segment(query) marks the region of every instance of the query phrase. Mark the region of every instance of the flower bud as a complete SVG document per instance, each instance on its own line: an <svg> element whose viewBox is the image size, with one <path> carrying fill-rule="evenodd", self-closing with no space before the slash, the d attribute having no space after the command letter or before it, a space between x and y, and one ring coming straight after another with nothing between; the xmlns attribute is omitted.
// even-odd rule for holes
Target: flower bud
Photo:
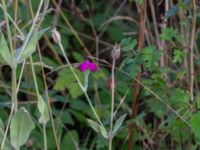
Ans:
<svg viewBox="0 0 200 150"><path fill-rule="evenodd" d="M60 34L55 27L53 30L52 28L52 35L53 39L56 43L60 43L61 42L61 38Z"/></svg>
<svg viewBox="0 0 200 150"><path fill-rule="evenodd" d="M112 51L111 52L111 56L113 60L115 60L119 59L121 51L120 45L119 44L115 44L115 46L114 46Z"/></svg>

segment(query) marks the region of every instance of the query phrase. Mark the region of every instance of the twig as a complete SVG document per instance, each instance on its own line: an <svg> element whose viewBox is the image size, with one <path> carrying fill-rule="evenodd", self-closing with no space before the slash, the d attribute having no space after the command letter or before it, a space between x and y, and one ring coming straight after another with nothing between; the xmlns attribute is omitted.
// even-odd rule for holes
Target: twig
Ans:
<svg viewBox="0 0 200 150"><path fill-rule="evenodd" d="M142 48L144 44L145 28L145 17L146 11L145 13L146 9L146 0L144 0L143 4L141 4L140 9L140 27L138 41L138 50L139 52L141 48ZM132 101L132 111L131 118L134 118L136 116L138 107L138 102L140 91L140 87L141 89L139 82L135 82L134 85L135 88ZM128 150L132 150L133 142L134 144L134 138L133 140L134 135L135 123L133 123L130 125L129 132L129 137ZM136 81L140 81L141 77L141 73L139 72L136 76Z"/></svg>
<svg viewBox="0 0 200 150"><path fill-rule="evenodd" d="M190 80L189 84L190 86L189 90L190 88L190 93L191 101L194 101L194 59L193 55L194 47L195 39L196 25L196 21L197 15L196 11L197 7L196 9L196 4L195 0L192 1L193 9L194 9L193 11L192 26L191 40L190 43Z"/></svg>

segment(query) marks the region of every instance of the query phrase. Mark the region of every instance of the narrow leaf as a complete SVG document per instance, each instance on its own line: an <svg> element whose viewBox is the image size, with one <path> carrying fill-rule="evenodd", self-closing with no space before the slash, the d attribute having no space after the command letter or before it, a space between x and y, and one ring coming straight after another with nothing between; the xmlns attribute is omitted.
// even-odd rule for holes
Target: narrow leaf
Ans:
<svg viewBox="0 0 200 150"><path fill-rule="evenodd" d="M41 115L39 119L39 123L44 124L45 124L49 121L50 117L49 115L47 103L45 102L41 95L39 95L38 103L37 104L39 111Z"/></svg>
<svg viewBox="0 0 200 150"><path fill-rule="evenodd" d="M108 134L106 130L103 126L99 125L100 129L100 131L101 135L107 139L108 139Z"/></svg>
<svg viewBox="0 0 200 150"><path fill-rule="evenodd" d="M23 44L27 44L25 48L23 49L24 46L21 47L16 50L15 57L16 63L20 63L29 57L35 52L38 40L38 32L34 32L29 41L27 42L29 43L25 43Z"/></svg>
<svg viewBox="0 0 200 150"><path fill-rule="evenodd" d="M16 112L12 118L10 128L10 134L11 142L12 146L16 149L17 149L21 148L19 147L25 144L28 139L31 132L35 127L34 123L31 118L30 114L28 112L25 108L21 108Z"/></svg>
<svg viewBox="0 0 200 150"><path fill-rule="evenodd" d="M123 115L118 119L117 120L114 127L113 131L113 135L114 134L118 131L122 124L126 116L126 114Z"/></svg>
<svg viewBox="0 0 200 150"><path fill-rule="evenodd" d="M0 63L5 65L9 65L12 66L12 59L11 54L9 50L8 46L3 33L1 31L0 34Z"/></svg>
<svg viewBox="0 0 200 150"><path fill-rule="evenodd" d="M95 121L88 119L87 120L89 124L97 133L101 133L102 136L106 138L108 138L108 134L105 128Z"/></svg>
<svg viewBox="0 0 200 150"><path fill-rule="evenodd" d="M18 48L17 50L16 48L15 59L16 63L20 63L32 55L36 50L36 48L38 41L47 30L49 30L49 28L45 28L45 29L39 31L35 31L30 38L28 42L28 43L24 43L22 47ZM24 44L26 44L25 48L23 49L22 49L24 46Z"/></svg>
<svg viewBox="0 0 200 150"><path fill-rule="evenodd" d="M87 120L89 124L96 132L100 132L99 124L95 121L88 119Z"/></svg>

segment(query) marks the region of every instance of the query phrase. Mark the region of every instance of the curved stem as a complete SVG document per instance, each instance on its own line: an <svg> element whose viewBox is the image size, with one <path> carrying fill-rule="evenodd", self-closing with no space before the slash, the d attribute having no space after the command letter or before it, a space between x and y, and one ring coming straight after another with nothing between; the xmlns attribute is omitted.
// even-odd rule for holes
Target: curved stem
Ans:
<svg viewBox="0 0 200 150"><path fill-rule="evenodd" d="M94 106L93 106L87 93L79 78L76 74L67 56L64 50L63 46L61 42L58 43L58 44L66 61L68 65L70 68L70 69L78 83L86 98L94 114L96 118L100 124L101 125L103 126L103 124L100 119L96 111L95 110Z"/></svg>

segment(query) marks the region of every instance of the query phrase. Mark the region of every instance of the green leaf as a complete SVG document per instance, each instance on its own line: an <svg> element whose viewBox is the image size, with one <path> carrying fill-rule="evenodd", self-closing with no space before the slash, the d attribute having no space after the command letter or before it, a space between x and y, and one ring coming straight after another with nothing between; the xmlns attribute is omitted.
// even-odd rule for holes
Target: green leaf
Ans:
<svg viewBox="0 0 200 150"><path fill-rule="evenodd" d="M122 63L120 67L123 68L124 71L130 74L130 76L134 78L136 75L140 70L140 66L135 58L128 58L130 57L126 58L125 59Z"/></svg>
<svg viewBox="0 0 200 150"><path fill-rule="evenodd" d="M63 139L62 140L61 145L61 149L65 150L63 149L72 150L76 150L79 146L79 140L78 133L75 131L70 131L65 134Z"/></svg>
<svg viewBox="0 0 200 150"><path fill-rule="evenodd" d="M32 36L31 35L30 39L27 44L25 43L23 43L27 45L26 46L23 50L24 45L16 50L15 57L16 63L20 63L25 60L29 57L35 52L38 40L38 32L34 32Z"/></svg>
<svg viewBox="0 0 200 150"><path fill-rule="evenodd" d="M105 126L99 125L100 129L100 132L103 137L107 139L108 139L108 134L105 128L103 127Z"/></svg>
<svg viewBox="0 0 200 150"><path fill-rule="evenodd" d="M173 54L173 58L172 62L175 63L182 63L183 61L184 55L185 57L185 53L182 49L182 51L178 49L174 49Z"/></svg>
<svg viewBox="0 0 200 150"><path fill-rule="evenodd" d="M123 31L121 26L112 26L108 28L108 34L110 38L114 41L120 41L122 39L123 35Z"/></svg>
<svg viewBox="0 0 200 150"><path fill-rule="evenodd" d="M155 46L147 46L149 47L144 47L146 48L142 49L139 57L141 57L142 62L143 60L142 64L144 64L144 67L148 69L150 71L154 71L152 70L157 69L158 65L159 57L160 59L160 53L161 55L160 51L156 50Z"/></svg>
<svg viewBox="0 0 200 150"><path fill-rule="evenodd" d="M45 102L41 95L39 95L38 103L37 104L39 111L41 115L39 119L39 123L44 124L45 124L49 121L50 117L49 115L47 103Z"/></svg>
<svg viewBox="0 0 200 150"><path fill-rule="evenodd" d="M92 119L87 119L87 120L89 124L97 133L101 133L101 134L104 138L108 138L108 134L105 128L103 128L105 127L101 125L95 121L91 120Z"/></svg>
<svg viewBox="0 0 200 150"><path fill-rule="evenodd" d="M192 116L190 120L190 124L191 124L192 131L196 137L200 139L200 112L198 112Z"/></svg>
<svg viewBox="0 0 200 150"><path fill-rule="evenodd" d="M183 107L185 105L187 106L188 102L189 104L190 95L189 97L189 92L186 91L181 89L182 88L175 88L175 90L174 88L170 94L170 97L169 102L177 107L180 106L178 107Z"/></svg>
<svg viewBox="0 0 200 150"><path fill-rule="evenodd" d="M167 28L169 27L165 28L164 29L162 32L161 36L160 36L162 40L171 41L173 41L173 38L175 38L177 34L177 30L172 28Z"/></svg>
<svg viewBox="0 0 200 150"><path fill-rule="evenodd" d="M11 142L12 146L16 149L17 149L21 148L19 147L25 144L28 139L31 132L35 127L34 123L31 118L30 114L28 112L25 108L21 108L16 112L12 118L10 126L10 134Z"/></svg>
<svg viewBox="0 0 200 150"><path fill-rule="evenodd" d="M136 39L129 38L125 38L121 40L120 44L122 47L122 51L127 52L134 49L136 47L137 43Z"/></svg>
<svg viewBox="0 0 200 150"><path fill-rule="evenodd" d="M11 54L7 45L7 43L5 39L4 35L1 31L0 36L0 63L5 65L9 65L12 66L12 59Z"/></svg>
<svg viewBox="0 0 200 150"><path fill-rule="evenodd" d="M114 126L113 133L114 134L118 131L122 124L126 116L126 114L122 115L120 118L119 116L119 120L118 118Z"/></svg>
<svg viewBox="0 0 200 150"><path fill-rule="evenodd" d="M148 99L146 103L147 103L147 107L148 107L150 112L152 112L158 117L162 117L166 114L167 110L166 106L161 102L153 98L149 98L151 99Z"/></svg>
<svg viewBox="0 0 200 150"><path fill-rule="evenodd" d="M57 90L62 91L66 89L68 89L71 96L75 99L79 96L83 94L83 93L73 74L70 69L65 69L59 72L59 77L58 77L54 86L54 89ZM74 68L75 72L79 78L82 83L83 83L84 79L84 74L76 69L77 68Z"/></svg>
<svg viewBox="0 0 200 150"><path fill-rule="evenodd" d="M173 140L177 142L186 142L190 137L191 136L190 134L190 130L186 124L181 120L177 119L171 119L171 122L169 122L169 129L170 135L171 135ZM180 136L182 135L181 141L180 140Z"/></svg>
<svg viewBox="0 0 200 150"><path fill-rule="evenodd" d="M27 43L24 42L23 46L17 49L16 48L15 59L16 63L20 63L32 55L36 50L37 45L38 41L47 30L49 30L49 28L45 28L45 29L38 31L34 31L29 40ZM24 44L26 44L24 49L23 50Z"/></svg>
<svg viewBox="0 0 200 150"><path fill-rule="evenodd" d="M104 148L109 145L108 140L103 137L100 135L97 136L96 144L96 148L99 150L100 148L100 150Z"/></svg>
<svg viewBox="0 0 200 150"><path fill-rule="evenodd" d="M75 60L80 62L84 61L84 59L82 55L81 54L81 53L76 52L72 52L72 54Z"/></svg>
<svg viewBox="0 0 200 150"><path fill-rule="evenodd" d="M98 133L100 131L99 126L99 124L97 122L90 119L87 119L87 120L89 124L94 130L95 131Z"/></svg>
<svg viewBox="0 0 200 150"><path fill-rule="evenodd" d="M4 131L4 125L2 119L0 119L0 143L4 142L3 141L4 135L5 134ZM11 148L9 141L7 139L7 137L4 145L4 150L10 150Z"/></svg>

